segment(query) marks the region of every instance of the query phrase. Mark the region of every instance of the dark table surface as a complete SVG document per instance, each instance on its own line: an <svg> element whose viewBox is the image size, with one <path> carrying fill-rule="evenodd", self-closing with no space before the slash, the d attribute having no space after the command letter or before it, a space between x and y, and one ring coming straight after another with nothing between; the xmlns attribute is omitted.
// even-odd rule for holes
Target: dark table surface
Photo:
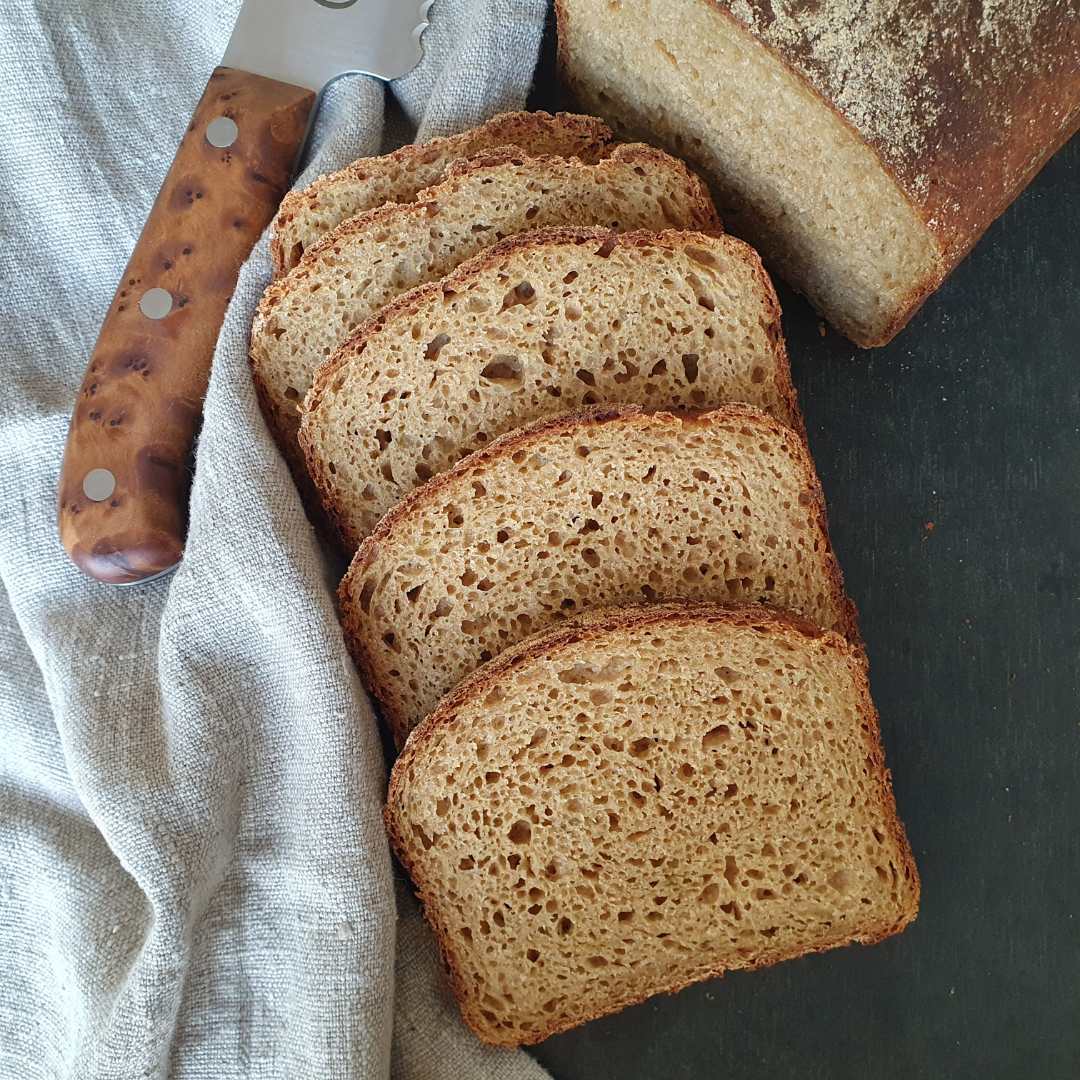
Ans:
<svg viewBox="0 0 1080 1080"><path fill-rule="evenodd" d="M872 948L854 947L698 985L548 1040L532 1050L558 1080L719 1077L729 1080L875 1080L966 1077L1077 1080L1080 1070L1080 135L1057 155L890 346L862 352L831 330L822 338L819 319L804 300L779 287L794 374L830 511L832 536L867 639L874 693L897 798L922 877L921 915L904 934ZM538 78L537 104L556 104L549 49Z"/></svg>

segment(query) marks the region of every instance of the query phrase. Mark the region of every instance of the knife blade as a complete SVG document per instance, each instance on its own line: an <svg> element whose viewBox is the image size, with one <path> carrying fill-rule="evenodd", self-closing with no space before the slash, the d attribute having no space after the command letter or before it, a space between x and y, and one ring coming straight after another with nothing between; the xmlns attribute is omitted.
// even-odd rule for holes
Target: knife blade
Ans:
<svg viewBox="0 0 1080 1080"><path fill-rule="evenodd" d="M241 266L287 190L322 90L340 75L360 73L386 80L406 75L422 58L421 39L432 0L244 0L221 65L211 75L108 309L74 406L60 475L58 517L60 539L75 565L95 579L115 585L149 581L171 571L183 557L192 454L218 333Z"/></svg>

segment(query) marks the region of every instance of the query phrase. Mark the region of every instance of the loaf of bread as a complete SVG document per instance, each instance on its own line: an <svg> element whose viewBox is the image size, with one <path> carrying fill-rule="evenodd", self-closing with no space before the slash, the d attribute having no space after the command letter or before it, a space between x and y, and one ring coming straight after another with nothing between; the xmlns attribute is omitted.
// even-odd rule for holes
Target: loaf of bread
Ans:
<svg viewBox="0 0 1080 1080"><path fill-rule="evenodd" d="M445 181L422 192L413 203L391 205L349 218L308 251L295 269L269 287L260 303L251 334L251 354L255 383L269 424L297 472L303 469L296 443L300 406L317 369L361 323L399 294L419 284L438 279L466 259L509 235L551 225L599 225L619 229L686 228L719 231L719 223L709 195L699 179L672 157L646 146L624 145L593 166L573 158L529 157L514 149L493 150L450 165Z"/></svg>
<svg viewBox="0 0 1080 1080"><path fill-rule="evenodd" d="M801 430L773 289L755 253L739 240L686 231L615 236L602 230L560 230L527 233L489 250L445 279L405 295L365 327L323 368L305 405L302 436L310 473L347 549L352 551L388 509L415 486L507 430L581 404L623 402L662 407L702 407L739 400L762 406L783 422Z"/></svg>
<svg viewBox="0 0 1080 1080"><path fill-rule="evenodd" d="M610 130L597 118L564 113L518 112L497 115L485 123L456 135L435 139L421 145L408 145L390 154L357 160L340 171L322 176L307 187L286 195L272 224L271 249L274 277L288 271L298 263L304 252L345 219L387 203L411 202L419 191L437 183L451 163L481 151L511 145L531 155L572 156L591 163L606 153L612 140Z"/></svg>
<svg viewBox="0 0 1080 1080"><path fill-rule="evenodd" d="M626 132L647 133L705 169L715 179L727 224L758 247L768 263L810 299L835 326L861 346L882 345L892 337L1080 123L1080 23L1075 0L1006 0L971 4L942 0L822 0L814 3L756 0L556 0L562 72L582 103Z"/></svg>
<svg viewBox="0 0 1080 1080"><path fill-rule="evenodd" d="M415 883L446 962L465 1019L481 1039L496 1044L528 1043L654 995L732 970L754 968L852 942L873 943L902 930L917 914L920 882L896 809L861 650L841 637L767 607L651 606L600 612L517 645L458 685L411 736L392 773L386 815L393 844Z"/></svg>
<svg viewBox="0 0 1080 1080"><path fill-rule="evenodd" d="M504 436L418 489L392 510L361 546L339 590L343 626L351 650L399 745L455 683L510 644L588 608L660 599L757 600L791 609L821 626L856 638L855 615L829 542L823 496L809 453L800 437L758 409L740 404L688 414L645 411L636 406L596 406L552 418Z"/></svg>

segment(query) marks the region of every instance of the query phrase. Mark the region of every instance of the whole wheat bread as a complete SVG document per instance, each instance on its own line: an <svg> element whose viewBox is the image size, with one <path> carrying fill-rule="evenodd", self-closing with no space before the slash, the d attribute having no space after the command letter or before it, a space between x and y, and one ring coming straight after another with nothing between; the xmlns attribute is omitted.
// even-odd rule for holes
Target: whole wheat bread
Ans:
<svg viewBox="0 0 1080 1080"><path fill-rule="evenodd" d="M358 326L396 296L417 285L440 278L468 258L509 235L549 225L600 225L620 229L676 227L718 231L719 223L707 191L679 160L641 145L625 145L592 166L573 158L529 157L514 149L494 150L451 165L443 182L422 192L414 203L389 205L348 219L307 252L296 269L269 287L259 305L252 329L251 356L256 387L268 422L294 467L303 468L295 442L300 406L317 369Z"/></svg>
<svg viewBox="0 0 1080 1080"><path fill-rule="evenodd" d="M442 950L465 1020L484 1041L500 1044L528 1043L656 994L733 970L754 968L853 942L874 943L905 928L918 911L919 879L895 805L861 650L841 637L767 607L655 606L601 612L519 644L461 683L411 736L392 773L386 815L393 844L415 883Z"/></svg>
<svg viewBox="0 0 1080 1080"><path fill-rule="evenodd" d="M732 404L712 411L678 415L626 407L597 406L549 419L502 437L418 489L392 510L361 546L338 592L347 642L399 745L456 682L512 643L591 607L658 599L757 600L792 609L823 627L857 638L855 615L829 542L823 497L810 455L798 435L753 407Z"/></svg>
<svg viewBox="0 0 1080 1080"><path fill-rule="evenodd" d="M611 143L611 132L604 123L593 117L562 113L535 112L502 113L473 129L418 145L409 145L387 155L360 159L339 171L322 176L305 188L286 195L273 222L270 250L275 278L296 266L304 252L345 219L388 203L400 203L412 201L420 190L437 183L451 163L484 150L511 145L531 154L573 156L591 162L605 155Z"/></svg>
<svg viewBox="0 0 1080 1080"><path fill-rule="evenodd" d="M601 230L528 233L489 250L447 278L406 295L366 326L322 369L305 405L302 436L310 473L348 549L352 551L386 511L413 487L509 429L584 403L639 402L658 407L705 407L737 399L760 405L794 428L802 426L790 379L775 293L754 252L736 239L684 232L614 236Z"/></svg>
<svg viewBox="0 0 1080 1080"><path fill-rule="evenodd" d="M979 4L940 0L829 0L823 3L775 3L770 0L668 0L653 4L597 0L555 0L562 75L583 106L606 118L624 136L657 139L713 176L731 230L755 243L770 266L806 295L836 327L860 345L881 345L892 337L1080 123L1080 22L1076 0L1002 0Z"/></svg>

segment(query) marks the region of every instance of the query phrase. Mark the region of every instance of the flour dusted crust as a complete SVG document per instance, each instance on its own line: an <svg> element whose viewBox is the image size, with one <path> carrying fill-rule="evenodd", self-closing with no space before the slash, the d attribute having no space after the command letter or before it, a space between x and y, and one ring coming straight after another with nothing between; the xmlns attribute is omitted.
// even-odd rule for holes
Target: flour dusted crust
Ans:
<svg viewBox="0 0 1080 1080"><path fill-rule="evenodd" d="M947 0L825 0L809 4L783 0L708 0L751 32L796 71L878 152L938 239L947 269L956 263L1080 123L1080 13L1074 0L984 0L980 4Z"/></svg>

